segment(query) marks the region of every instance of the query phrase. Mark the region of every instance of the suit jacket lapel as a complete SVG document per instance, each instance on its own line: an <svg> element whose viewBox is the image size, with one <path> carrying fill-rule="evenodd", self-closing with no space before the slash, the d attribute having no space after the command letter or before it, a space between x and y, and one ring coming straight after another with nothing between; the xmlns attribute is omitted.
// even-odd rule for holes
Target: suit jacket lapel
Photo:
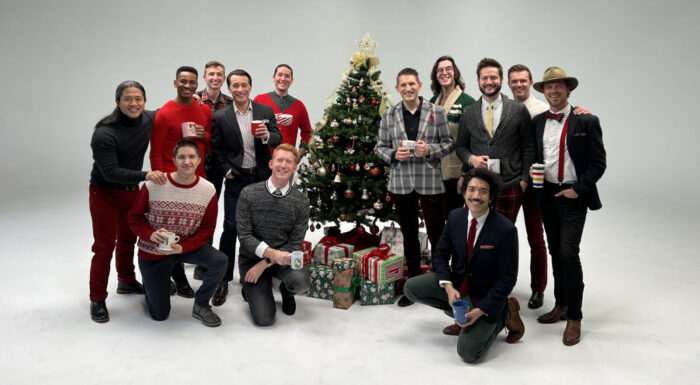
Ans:
<svg viewBox="0 0 700 385"><path fill-rule="evenodd" d="M572 138L575 131L575 128L578 121L578 117L574 114L574 106L571 106L571 108L569 118L569 124L567 128L567 136L566 140L567 146L570 149L571 143ZM571 149L570 151L569 149L569 154L571 154Z"/></svg>
<svg viewBox="0 0 700 385"><path fill-rule="evenodd" d="M396 130L395 135L398 140L406 140L408 139L405 131L405 127L403 117L403 105L400 101L399 104L394 112L395 116L395 120L400 124L394 125L394 130Z"/></svg>
<svg viewBox="0 0 700 385"><path fill-rule="evenodd" d="M502 108L501 115L498 126L496 128L494 136L497 135L502 135L501 132L501 128L503 127L509 116L511 108L511 104L506 102L507 99L505 95L501 95Z"/></svg>
<svg viewBox="0 0 700 385"><path fill-rule="evenodd" d="M234 141L237 141L238 147L237 145L238 150L243 148L243 141L239 125L236 116L235 108L236 108L234 104L231 104L229 109L227 111L226 116L229 124L231 128Z"/></svg>
<svg viewBox="0 0 700 385"><path fill-rule="evenodd" d="M423 101L420 106L421 110L421 114L419 124L417 138L415 139L425 141L425 133L429 120L431 113L432 115L432 110L428 106L426 101Z"/></svg>
<svg viewBox="0 0 700 385"><path fill-rule="evenodd" d="M479 254L480 247L483 241L488 234L492 226L490 222L493 220L493 216L496 210L493 209L488 209L490 210L488 215L483 226L482 227L476 240L474 246L470 260L470 265Z"/></svg>

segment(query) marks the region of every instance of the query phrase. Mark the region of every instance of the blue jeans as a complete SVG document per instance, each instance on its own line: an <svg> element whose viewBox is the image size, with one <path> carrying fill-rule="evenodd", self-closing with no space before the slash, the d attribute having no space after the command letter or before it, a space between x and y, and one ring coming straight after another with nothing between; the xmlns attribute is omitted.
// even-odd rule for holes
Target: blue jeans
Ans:
<svg viewBox="0 0 700 385"><path fill-rule="evenodd" d="M142 275L146 301L149 312L154 320L166 320L170 311L170 278L171 270L176 266L180 266L184 262L207 267L207 272L202 284L195 294L195 302L203 306L207 305L223 275L226 262L226 258L224 254L214 248L208 243L188 253L170 255L160 260L148 260L139 258L138 263Z"/></svg>
<svg viewBox="0 0 700 385"><path fill-rule="evenodd" d="M228 265L223 280L229 283L233 278L233 273L235 265L235 259L237 235L236 220L236 211L238 199L243 188L248 185L259 181L257 175L251 174L241 176L225 180L224 201L224 220L223 231L220 240L219 249L227 255L228 259Z"/></svg>

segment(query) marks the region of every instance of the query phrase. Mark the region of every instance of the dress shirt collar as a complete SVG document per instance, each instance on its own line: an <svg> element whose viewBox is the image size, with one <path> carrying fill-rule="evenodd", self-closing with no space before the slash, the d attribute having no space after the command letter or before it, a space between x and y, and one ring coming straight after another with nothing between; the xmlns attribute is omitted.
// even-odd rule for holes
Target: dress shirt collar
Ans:
<svg viewBox="0 0 700 385"><path fill-rule="evenodd" d="M269 177L266 182L266 187L269 193L274 195L274 191L277 190L277 186L276 188ZM288 195L291 190L291 184L289 181L286 185L279 189L282 193L282 197Z"/></svg>
<svg viewBox="0 0 700 385"><path fill-rule="evenodd" d="M252 103L253 103L251 99L249 99L248 104L246 111L242 112L241 112L235 104L236 103L232 103L232 105L236 113L239 114L244 115L248 113L248 112L252 112Z"/></svg>
<svg viewBox="0 0 700 385"><path fill-rule="evenodd" d="M486 213L476 218L477 222L477 227L480 228L484 223L486 219L490 213L490 209L488 209ZM473 217L471 212L468 208L467 210L468 214L468 223L471 223L471 221Z"/></svg>
<svg viewBox="0 0 700 385"><path fill-rule="evenodd" d="M564 113L564 115L565 117L569 115L571 111L571 106L570 104L566 104L568 105L559 111L552 111L550 107L550 111L553 113Z"/></svg>
<svg viewBox="0 0 700 385"><path fill-rule="evenodd" d="M499 92L497 99L495 100L491 103L488 103L482 96L482 111L487 111L488 105L490 104L492 105L494 110L498 109L501 105L503 101L502 102L502 97L500 93Z"/></svg>

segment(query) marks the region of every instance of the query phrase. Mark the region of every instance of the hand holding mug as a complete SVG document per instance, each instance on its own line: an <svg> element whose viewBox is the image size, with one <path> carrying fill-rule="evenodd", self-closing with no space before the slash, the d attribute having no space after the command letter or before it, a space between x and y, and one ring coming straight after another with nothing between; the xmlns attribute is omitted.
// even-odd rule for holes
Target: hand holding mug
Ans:
<svg viewBox="0 0 700 385"><path fill-rule="evenodd" d="M155 243L159 243L159 244L163 242L167 239L167 235L166 235L168 231L164 228L160 228L151 234L150 239L151 241Z"/></svg>
<svg viewBox="0 0 700 385"><path fill-rule="evenodd" d="M199 124L195 124L195 133L197 137L201 138L205 138L206 136L206 132L204 126L203 126Z"/></svg>
<svg viewBox="0 0 700 385"><path fill-rule="evenodd" d="M268 137L269 133L266 124L269 121L265 120L253 120L251 123L251 132L254 137L264 139Z"/></svg>
<svg viewBox="0 0 700 385"><path fill-rule="evenodd" d="M421 140L415 142L415 156L419 158L422 157L426 157L429 155L430 149L427 143Z"/></svg>
<svg viewBox="0 0 700 385"><path fill-rule="evenodd" d="M404 146L404 141L400 140L399 143L399 147L397 150L396 155L396 159L400 161L404 161L410 158L410 149L406 146Z"/></svg>
<svg viewBox="0 0 700 385"><path fill-rule="evenodd" d="M474 168L487 168L489 156L487 155L472 155L469 161L471 161L470 162Z"/></svg>

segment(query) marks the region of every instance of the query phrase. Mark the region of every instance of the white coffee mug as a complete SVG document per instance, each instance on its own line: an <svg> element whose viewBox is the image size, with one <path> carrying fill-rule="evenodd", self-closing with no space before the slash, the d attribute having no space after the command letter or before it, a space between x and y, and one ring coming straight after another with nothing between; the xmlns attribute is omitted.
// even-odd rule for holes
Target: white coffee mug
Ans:
<svg viewBox="0 0 700 385"><path fill-rule="evenodd" d="M487 162L487 168L488 170L497 174L500 174L500 159L488 159Z"/></svg>
<svg viewBox="0 0 700 385"><path fill-rule="evenodd" d="M195 122L184 122L181 124L182 134L183 138L188 138L197 137L196 131Z"/></svg>
<svg viewBox="0 0 700 385"><path fill-rule="evenodd" d="M173 250L172 245L178 242L179 242L180 238L179 236L172 232L163 232L165 233L161 233L166 236L166 237L165 241L161 242L158 247L161 250L168 251Z"/></svg>
<svg viewBox="0 0 700 385"><path fill-rule="evenodd" d="M304 253L301 251L293 251L291 254L291 258L290 265L291 263L291 268L297 270L303 268L303 259Z"/></svg>

